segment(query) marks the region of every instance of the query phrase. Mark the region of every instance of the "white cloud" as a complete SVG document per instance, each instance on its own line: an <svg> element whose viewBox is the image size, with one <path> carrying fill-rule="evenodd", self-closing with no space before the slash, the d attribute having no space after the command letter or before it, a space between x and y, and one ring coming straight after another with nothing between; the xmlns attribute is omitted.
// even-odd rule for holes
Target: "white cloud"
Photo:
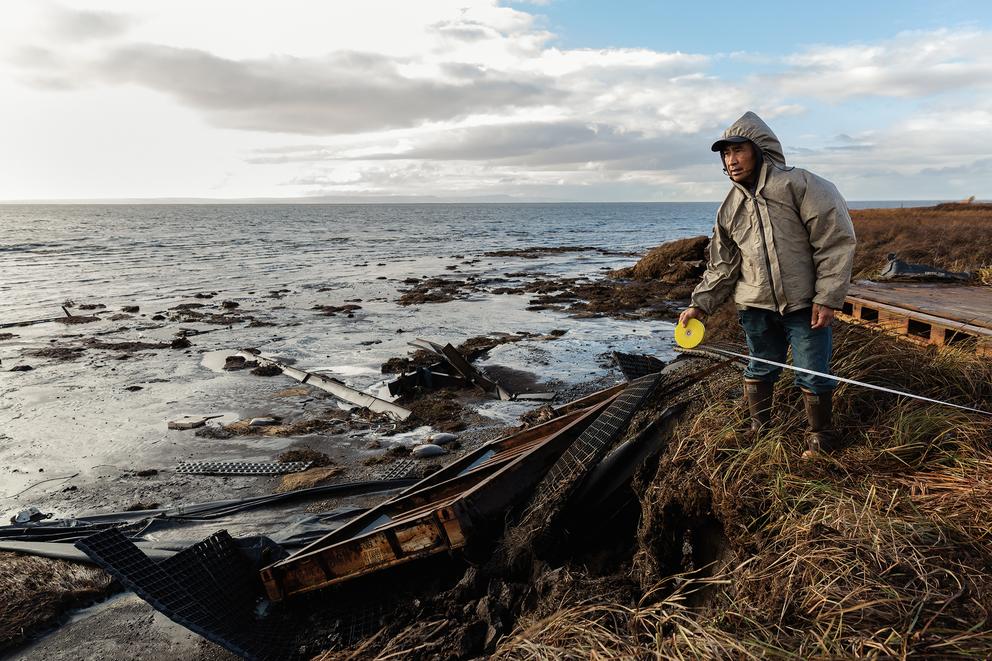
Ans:
<svg viewBox="0 0 992 661"><path fill-rule="evenodd" d="M74 4L13 0L0 11L0 90L10 102L0 110L0 142L22 144L13 134L64 137L19 158L32 163L45 153L53 171L88 158L94 162L72 187L74 197L92 180L94 195L230 194L250 196L341 193L574 195L582 199L720 198L725 185L708 145L727 123L749 108L781 127L789 156L874 197L869 186L899 188L899 181L954 171L957 182L968 180L966 164L983 162L975 135L992 124L987 102L992 71L989 33L967 30L905 33L875 44L821 45L784 57L760 53L680 53L637 48L569 49L558 47L530 13L489 0L440 0L428 3L387 0L327 3L166 0L94 0L81 9ZM799 121L810 108L882 96L911 100L896 123L873 124L870 114L851 113L827 132ZM144 136L144 158L128 162L130 151L117 146L99 152L98 141L72 137L72 127L107 140L123 125ZM0 173L11 189L64 195L10 163ZM941 94L972 94L967 106L937 105ZM750 76L720 74L723 64L773 72ZM114 171L128 170L127 185L111 193ZM196 161L202 184L191 182L185 161ZM58 151L83 148L93 151L58 159ZM52 182L66 182L73 173L62 172ZM143 109L123 118L122 108Z"/></svg>
<svg viewBox="0 0 992 661"><path fill-rule="evenodd" d="M790 68L782 74L770 76L769 80L787 94L807 96L828 101L867 96L896 97L917 97L959 89L989 88L992 84L992 51L989 32L974 30L954 31L944 29L927 32L907 32L876 44L855 44L840 46L818 45L784 60Z"/></svg>

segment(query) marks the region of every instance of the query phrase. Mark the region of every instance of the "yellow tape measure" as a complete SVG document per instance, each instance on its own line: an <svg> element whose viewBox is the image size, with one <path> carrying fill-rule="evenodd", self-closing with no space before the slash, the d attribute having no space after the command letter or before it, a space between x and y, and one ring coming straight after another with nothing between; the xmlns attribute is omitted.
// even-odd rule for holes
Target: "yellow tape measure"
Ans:
<svg viewBox="0 0 992 661"><path fill-rule="evenodd" d="M689 319L685 326L677 323L675 329L675 340L680 347L688 349L693 348L700 344L703 339L705 331L704 324L697 319Z"/></svg>

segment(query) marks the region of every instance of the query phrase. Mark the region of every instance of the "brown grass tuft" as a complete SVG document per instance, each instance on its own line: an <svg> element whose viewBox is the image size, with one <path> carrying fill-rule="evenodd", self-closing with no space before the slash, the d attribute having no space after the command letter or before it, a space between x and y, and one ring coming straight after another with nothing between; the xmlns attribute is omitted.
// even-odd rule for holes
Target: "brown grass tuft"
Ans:
<svg viewBox="0 0 992 661"><path fill-rule="evenodd" d="M87 602L104 597L110 592L112 580L110 576L98 568L74 562L3 552L0 556L0 593L4 594L0 602L0 651L21 642L28 636L54 624L60 615L69 609Z"/></svg>
<svg viewBox="0 0 992 661"><path fill-rule="evenodd" d="M628 278L636 280L652 280L659 279L668 284L673 284L701 274L700 266L705 266L706 252L709 242L709 236L698 236L668 242L651 250L632 267L611 273L612 277Z"/></svg>

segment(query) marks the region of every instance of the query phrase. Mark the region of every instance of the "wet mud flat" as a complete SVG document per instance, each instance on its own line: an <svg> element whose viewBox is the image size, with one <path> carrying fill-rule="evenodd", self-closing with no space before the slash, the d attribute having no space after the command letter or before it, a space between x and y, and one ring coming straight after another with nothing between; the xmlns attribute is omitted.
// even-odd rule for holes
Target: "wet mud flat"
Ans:
<svg viewBox="0 0 992 661"><path fill-rule="evenodd" d="M289 363L325 371L360 389L376 391L397 372L417 367L419 355L405 343L419 335L445 340L451 338L465 357L517 392L551 390L570 400L617 382L605 348L656 342L643 328L633 333L590 318L583 329L559 314L529 310L524 298L476 288L460 300L404 304L402 278L388 278L348 293L316 283L257 292L197 291L164 304L130 300L64 301L66 311L57 322L6 328L2 337L4 424L0 437L4 512L9 517L31 505L56 518L172 507L177 505L265 495L345 481L373 479L398 461L415 462L414 476L421 476L521 424L521 416L540 407L537 402L498 402L475 389L444 389L410 393L400 400L414 415L402 423L355 408L321 391L235 359L240 350L259 350ZM60 588L52 609L33 612L23 608L9 618L16 631L4 645L34 658L64 658L91 612L26 649L22 640L49 630L65 618L64 612L115 592L97 576L99 588L78 593ZM183 461L311 462L308 470L281 477L183 474L176 469ZM150 641L175 636L175 631L149 609L127 601L147 628ZM443 454L421 458L412 456L416 448L442 432L457 437L442 446ZM19 571L20 554L0 553L12 577ZM307 503L308 512L340 506L340 498ZM380 497L346 499L351 506L373 505ZM453 326L454 336L438 334L438 318ZM92 612L120 611L122 601L114 600ZM151 641L145 658L155 658Z"/></svg>

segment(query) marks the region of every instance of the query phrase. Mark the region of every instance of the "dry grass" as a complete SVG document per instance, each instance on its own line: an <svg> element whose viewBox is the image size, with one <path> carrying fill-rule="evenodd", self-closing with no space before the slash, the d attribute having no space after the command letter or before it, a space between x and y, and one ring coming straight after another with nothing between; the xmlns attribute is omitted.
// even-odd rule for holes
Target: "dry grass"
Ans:
<svg viewBox="0 0 992 661"><path fill-rule="evenodd" d="M914 263L924 263L955 271L970 271L992 267L992 204L942 204L934 207L914 208L851 210L858 241L854 269L855 278L870 278L881 270L889 253L896 253L903 260Z"/></svg>
<svg viewBox="0 0 992 661"><path fill-rule="evenodd" d="M557 659L586 658L989 658L992 654L992 535L988 521L992 498L992 418L845 385L837 391L837 421L848 445L832 456L810 463L802 462L804 417L797 389L785 381L778 385L775 427L756 442L747 441L737 430L745 423L736 383L719 381L680 427L643 491L640 545L633 568L645 594L636 606L604 598L568 602L541 617L521 617L513 634L501 643L497 658ZM924 350L857 328L837 329L837 374L992 410L992 361L962 354ZM703 543L692 531L704 521L721 529L719 561L706 570L692 565L682 545Z"/></svg>
<svg viewBox="0 0 992 661"><path fill-rule="evenodd" d="M106 596L111 588L112 578L100 569L84 564L12 553L0 553L0 592L4 596L0 600L0 651L17 644L31 634L54 624L65 611L88 601Z"/></svg>
<svg viewBox="0 0 992 661"><path fill-rule="evenodd" d="M284 493L317 486L326 482L333 477L340 475L345 469L335 466L329 467L319 467L311 468L305 471L283 475L275 490L276 493Z"/></svg>

